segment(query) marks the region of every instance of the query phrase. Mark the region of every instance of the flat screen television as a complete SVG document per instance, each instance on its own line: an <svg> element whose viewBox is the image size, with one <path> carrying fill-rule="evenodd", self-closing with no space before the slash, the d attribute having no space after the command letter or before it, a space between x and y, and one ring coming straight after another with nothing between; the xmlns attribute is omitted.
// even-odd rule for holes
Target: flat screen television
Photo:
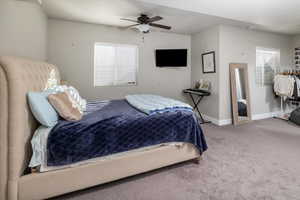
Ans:
<svg viewBox="0 0 300 200"><path fill-rule="evenodd" d="M187 49L158 49L155 51L156 65L158 67L186 67L187 65Z"/></svg>

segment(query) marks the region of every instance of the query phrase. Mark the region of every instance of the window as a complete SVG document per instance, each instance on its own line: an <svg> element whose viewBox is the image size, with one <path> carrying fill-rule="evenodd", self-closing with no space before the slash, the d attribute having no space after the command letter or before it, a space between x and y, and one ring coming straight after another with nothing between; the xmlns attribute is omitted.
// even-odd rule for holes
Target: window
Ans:
<svg viewBox="0 0 300 200"><path fill-rule="evenodd" d="M275 49L258 47L256 49L256 83L260 85L268 85L273 83L273 80L275 72L280 66L280 51L279 49Z"/></svg>
<svg viewBox="0 0 300 200"><path fill-rule="evenodd" d="M136 85L137 78L138 60L138 47L135 45L113 44L107 43L96 43L94 50L94 86L105 86L128 85Z"/></svg>

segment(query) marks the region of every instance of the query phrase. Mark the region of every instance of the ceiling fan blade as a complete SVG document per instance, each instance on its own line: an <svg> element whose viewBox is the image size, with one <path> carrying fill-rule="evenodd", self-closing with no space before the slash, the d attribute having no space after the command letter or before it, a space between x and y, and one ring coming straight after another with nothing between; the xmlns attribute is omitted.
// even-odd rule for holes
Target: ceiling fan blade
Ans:
<svg viewBox="0 0 300 200"><path fill-rule="evenodd" d="M155 27L169 30L172 28L169 26L167 26L159 24L153 23L149 23L149 25Z"/></svg>
<svg viewBox="0 0 300 200"><path fill-rule="evenodd" d="M157 21L164 19L163 18L159 16L155 16L155 17L150 18L146 21L149 23Z"/></svg>
<svg viewBox="0 0 300 200"><path fill-rule="evenodd" d="M122 18L120 20L128 21L138 23L138 21L130 19Z"/></svg>
<svg viewBox="0 0 300 200"><path fill-rule="evenodd" d="M133 25L122 27L122 28L126 29L136 26L141 24L134 24Z"/></svg>

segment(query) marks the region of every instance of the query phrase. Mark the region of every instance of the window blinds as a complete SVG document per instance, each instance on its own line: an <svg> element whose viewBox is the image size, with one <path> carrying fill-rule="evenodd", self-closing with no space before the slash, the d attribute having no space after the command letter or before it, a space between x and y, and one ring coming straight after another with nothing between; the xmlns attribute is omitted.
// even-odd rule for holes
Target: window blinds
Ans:
<svg viewBox="0 0 300 200"><path fill-rule="evenodd" d="M95 45L94 54L95 58L94 63L94 86L102 86L123 85L136 85L138 64L138 47L134 45L115 44L103 43L96 43Z"/></svg>
<svg viewBox="0 0 300 200"><path fill-rule="evenodd" d="M264 85L268 85L273 83L274 74L276 69L279 68L280 64L280 50L278 49L273 49L260 47L256 47L256 82L257 84L262 86Z"/></svg>

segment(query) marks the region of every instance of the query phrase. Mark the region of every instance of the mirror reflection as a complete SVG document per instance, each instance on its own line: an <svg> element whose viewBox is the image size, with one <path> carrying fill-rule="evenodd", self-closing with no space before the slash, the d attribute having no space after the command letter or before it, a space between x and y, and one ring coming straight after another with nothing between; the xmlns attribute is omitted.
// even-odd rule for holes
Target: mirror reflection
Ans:
<svg viewBox="0 0 300 200"><path fill-rule="evenodd" d="M235 69L236 85L237 102L238 110L238 114L239 120L242 120L248 116L247 113L247 104L246 95L245 78L245 74L244 69L238 68Z"/></svg>
<svg viewBox="0 0 300 200"><path fill-rule="evenodd" d="M232 112L233 120L234 124L239 124L244 123L251 120L251 116L249 96L248 79L248 75L247 64L241 63L233 63L231 64L230 65L231 84L232 102Z"/></svg>

